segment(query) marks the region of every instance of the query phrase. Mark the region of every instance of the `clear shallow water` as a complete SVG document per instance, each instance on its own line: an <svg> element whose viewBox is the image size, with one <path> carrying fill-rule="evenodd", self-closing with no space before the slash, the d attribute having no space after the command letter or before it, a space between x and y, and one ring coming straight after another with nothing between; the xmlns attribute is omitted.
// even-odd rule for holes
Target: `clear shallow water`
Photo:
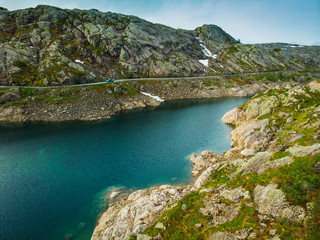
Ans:
<svg viewBox="0 0 320 240"><path fill-rule="evenodd" d="M102 200L106 189L114 185L125 186L129 188L144 188L152 185L166 183L174 184L179 183L186 183L191 180L190 170L191 166L187 156L194 152L200 152L207 149L211 149L219 153L230 148L229 127L221 122L221 118L225 112L244 102L245 98L223 99L174 102L168 103L152 111L143 111L135 113L128 113L106 121L83 123L43 124L25 124L21 125L7 124L0 125L0 239L35 240L51 239L55 240L68 239L72 236L76 239L90 239L98 214L105 210L106 204Z"/></svg>

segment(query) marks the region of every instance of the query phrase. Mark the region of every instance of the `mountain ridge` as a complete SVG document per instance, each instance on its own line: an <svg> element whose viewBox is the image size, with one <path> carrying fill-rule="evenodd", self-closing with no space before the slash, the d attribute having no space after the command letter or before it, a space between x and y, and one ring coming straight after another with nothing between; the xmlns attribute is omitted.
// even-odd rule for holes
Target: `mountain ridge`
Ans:
<svg viewBox="0 0 320 240"><path fill-rule="evenodd" d="M156 77L176 77L212 75L230 73L256 72L289 69L317 69L320 65L320 47L302 47L291 44L259 44L249 45L240 43L218 26L206 24L193 30L176 29L160 24L155 24L137 17L109 12L101 12L95 9L85 10L74 9L70 10L44 5L40 5L34 8L11 11L0 8L0 85L35 85L40 86L74 84L101 81L108 77L119 78Z"/></svg>

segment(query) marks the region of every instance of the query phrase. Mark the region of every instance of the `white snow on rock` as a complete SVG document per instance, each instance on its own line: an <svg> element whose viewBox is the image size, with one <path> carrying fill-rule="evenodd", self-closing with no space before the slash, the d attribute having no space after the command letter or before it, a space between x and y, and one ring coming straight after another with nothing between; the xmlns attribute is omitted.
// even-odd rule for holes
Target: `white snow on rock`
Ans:
<svg viewBox="0 0 320 240"><path fill-rule="evenodd" d="M150 97L155 99L155 100L159 102L163 102L165 101L158 96L155 96L148 93L142 92L141 93L143 94Z"/></svg>
<svg viewBox="0 0 320 240"><path fill-rule="evenodd" d="M210 50L205 46L204 42L202 42L197 36L196 38L200 43L200 45L202 48L203 53L208 57L211 57L216 58L217 56L216 54L212 54Z"/></svg>
<svg viewBox="0 0 320 240"><path fill-rule="evenodd" d="M208 57L212 57L213 55L209 49L201 42L200 43L200 44L202 48L203 53Z"/></svg>
<svg viewBox="0 0 320 240"><path fill-rule="evenodd" d="M197 38L200 43L200 45L202 49L202 50L205 55L206 56L210 58L216 59L217 58L217 54L212 54L211 52L199 38ZM209 60L207 59L203 59L205 60L198 60L200 63L207 67L209 67ZM213 68L212 70L216 72Z"/></svg>
<svg viewBox="0 0 320 240"><path fill-rule="evenodd" d="M200 63L207 67L209 67L208 62L210 61L207 59L205 60L198 60Z"/></svg>
<svg viewBox="0 0 320 240"><path fill-rule="evenodd" d="M84 64L84 62L78 59L76 59L75 62L78 63Z"/></svg>
<svg viewBox="0 0 320 240"><path fill-rule="evenodd" d="M293 48L300 47L304 47L300 45L292 45L289 47Z"/></svg>

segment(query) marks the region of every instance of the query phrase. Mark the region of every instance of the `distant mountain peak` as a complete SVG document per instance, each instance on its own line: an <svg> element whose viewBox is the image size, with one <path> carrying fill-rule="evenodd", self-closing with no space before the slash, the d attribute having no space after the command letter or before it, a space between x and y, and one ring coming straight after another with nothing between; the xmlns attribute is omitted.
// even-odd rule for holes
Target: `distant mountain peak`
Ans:
<svg viewBox="0 0 320 240"><path fill-rule="evenodd" d="M200 40L205 41L203 40L208 40L213 41L219 43L236 43L237 41L231 36L223 30L223 29L216 25L210 24L205 24L200 27L196 28L195 30L197 33Z"/></svg>

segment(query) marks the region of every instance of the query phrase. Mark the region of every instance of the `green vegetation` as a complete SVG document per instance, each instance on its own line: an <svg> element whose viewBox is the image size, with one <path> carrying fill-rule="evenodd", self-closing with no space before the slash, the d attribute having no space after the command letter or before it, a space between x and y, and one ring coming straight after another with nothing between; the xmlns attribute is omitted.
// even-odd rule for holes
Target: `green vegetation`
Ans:
<svg viewBox="0 0 320 240"><path fill-rule="evenodd" d="M16 67L20 68L20 71L13 74L12 76L13 80L20 84L34 85L34 82L38 80L39 78L36 68L34 65L27 63L21 60L17 60L12 64Z"/></svg>
<svg viewBox="0 0 320 240"><path fill-rule="evenodd" d="M218 226L218 230L221 231L228 231L232 232L245 228L258 228L257 215L255 208L244 205L246 204L241 204L240 212L236 218L230 221L225 223Z"/></svg>
<svg viewBox="0 0 320 240"><path fill-rule="evenodd" d="M243 170L230 179L230 175L239 168L235 165L229 164L217 169L212 173L210 181L202 186L203 189L212 189L212 191L196 192L191 192L178 202L170 209L164 212L157 222L162 222L166 227L166 231L154 228L156 223L144 232L150 236L156 236L159 232L164 239L206 239L214 233L218 231L227 231L231 233L244 228L252 228L252 232L255 233L258 239L263 239L272 238L268 230L276 229L278 234L281 239L307 239L311 240L320 239L320 172L315 168L316 164L320 164L320 153L314 156L296 157L285 151L275 151L269 159L271 162L288 156L293 158L293 163L276 168L269 168L259 175L255 172L247 174L243 174ZM306 94L294 94L299 101L288 107L282 104L274 110L272 114L262 116L263 119L268 118L272 123L269 127L275 126L282 129L275 137L281 139L276 143L288 146L292 146L296 144L303 145L311 145L320 141L319 139L313 137L315 133L319 132L319 127L316 123L314 127L304 127L306 123L312 126L316 122L318 122L318 118L315 114L315 108L320 107L320 94L308 88L304 88ZM293 222L286 219L269 221L267 229L261 228L258 215L253 200L253 191L257 185L266 186L274 182L284 192L286 197L286 201L293 205L302 207L309 210L311 214L311 218L304 223L300 222ZM217 198L212 194L220 187L231 189L236 188L240 186L249 191L251 198L240 200L241 207L238 215L232 220L219 225L214 226L210 224L212 216L204 215L198 210L203 207L206 199ZM278 96L282 94L288 94L288 90L282 89L273 89L261 94L257 95L252 99L271 96ZM300 139L296 140L291 143L285 140L285 137L289 136L292 131L302 133L304 136ZM280 112L290 114L294 122L287 122L285 118L278 117ZM231 206L236 203L222 198L219 201ZM248 102L242 104L242 109L246 109ZM182 205L187 205L187 210L183 210ZM301 108L297 108L299 104ZM300 126L304 126L302 130ZM196 224L201 226L196 227Z"/></svg>
<svg viewBox="0 0 320 240"><path fill-rule="evenodd" d="M124 82L122 83L109 83L107 84L90 86L89 88L93 89L100 93L112 93L113 96L118 97L128 96L130 97L135 95L139 93L139 91L134 88L131 84Z"/></svg>
<svg viewBox="0 0 320 240"><path fill-rule="evenodd" d="M160 231L162 234L164 239L204 239L203 231L194 225L198 223L203 224L211 220L209 216L204 216L198 211L202 206L202 200L204 199L204 195L197 192L192 192L194 193L187 194L182 200L178 201L176 205L170 210L166 212L160 217L159 222L162 222L168 228L164 231L154 228L155 224L144 232L151 235L157 235ZM183 205L186 205L185 210L181 210Z"/></svg>

